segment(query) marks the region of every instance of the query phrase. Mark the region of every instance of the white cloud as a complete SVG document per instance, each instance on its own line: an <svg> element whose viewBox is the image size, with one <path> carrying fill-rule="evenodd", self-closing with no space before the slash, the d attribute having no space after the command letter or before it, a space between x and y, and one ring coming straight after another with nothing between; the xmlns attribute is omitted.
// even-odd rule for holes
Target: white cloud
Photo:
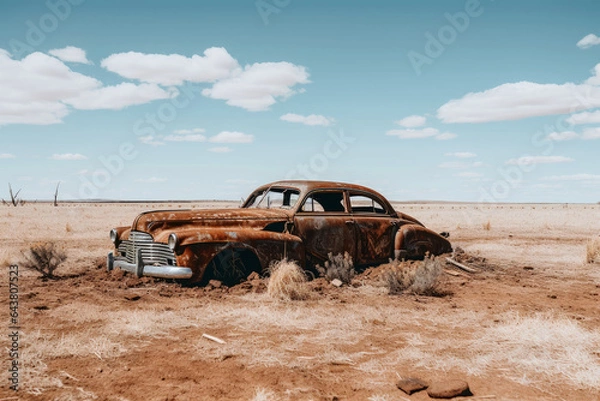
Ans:
<svg viewBox="0 0 600 401"><path fill-rule="evenodd" d="M157 183L166 182L167 180L166 178L156 177L149 177L151 178L147 178L137 179L136 182L145 183Z"/></svg>
<svg viewBox="0 0 600 401"><path fill-rule="evenodd" d="M586 109L600 107L600 88L589 84L580 84L566 83L561 85L553 84L540 84L529 82L517 82L504 84L482 92L469 93L461 98L452 100L441 106L437 111L437 117L445 123L480 123L493 121L516 120L531 117L558 114L563 114Z"/></svg>
<svg viewBox="0 0 600 401"><path fill-rule="evenodd" d="M587 140L600 139L600 127L596 127L592 128L588 128L584 130L581 136L582 139Z"/></svg>
<svg viewBox="0 0 600 401"><path fill-rule="evenodd" d="M457 174L456 175L456 176L466 178L478 178L483 177L483 175L482 173L470 172L461 172Z"/></svg>
<svg viewBox="0 0 600 401"><path fill-rule="evenodd" d="M15 60L5 51L0 49L0 121L0 125L13 124L23 124L44 125L60 123L72 110L69 106L79 109L91 110L100 109L120 109L133 105L143 104L153 100L171 98L177 95L176 89L166 90L154 84L144 84L138 85L127 83L104 87L99 80L73 71L59 59L39 52L32 53L21 60Z"/></svg>
<svg viewBox="0 0 600 401"><path fill-rule="evenodd" d="M568 162L572 162L574 159L562 156L523 156L516 159L511 159L505 162L505 164L512 165L525 165L548 164L561 163Z"/></svg>
<svg viewBox="0 0 600 401"><path fill-rule="evenodd" d="M168 135L163 138L164 141L179 142L205 142L207 138L204 135L200 134L187 134L185 135Z"/></svg>
<svg viewBox="0 0 600 401"><path fill-rule="evenodd" d="M570 117L566 119L566 122L573 125L578 125L587 124L600 123L600 110L590 112L584 112L576 114L571 115Z"/></svg>
<svg viewBox="0 0 600 401"><path fill-rule="evenodd" d="M435 139L440 140L448 140L456 138L457 136L456 134L445 132L447 133L438 134L440 135L435 136Z"/></svg>
<svg viewBox="0 0 600 401"><path fill-rule="evenodd" d="M218 134L214 136L209 138L209 142L218 143L250 143L254 141L254 136L249 134L244 133L235 131L223 131Z"/></svg>
<svg viewBox="0 0 600 401"><path fill-rule="evenodd" d="M475 153L467 152L454 152L450 153L446 153L445 155L459 158L473 158L477 156Z"/></svg>
<svg viewBox="0 0 600 401"><path fill-rule="evenodd" d="M65 103L69 104L78 109L85 110L97 110L104 109L119 110L130 106L144 104L156 100L176 97L179 92L173 89L168 91L154 84L142 84L138 85L131 83L121 83L121 84L99 88L84 92L73 98L65 99Z"/></svg>
<svg viewBox="0 0 600 401"><path fill-rule="evenodd" d="M67 46L67 47L59 49L53 49L48 52L51 55L56 57L65 62L70 62L88 64L92 63L86 58L86 53L83 49L71 46Z"/></svg>
<svg viewBox="0 0 600 401"><path fill-rule="evenodd" d="M60 123L69 112L68 107L61 101L67 98L76 96L83 92L95 89L101 86L101 82L93 78L72 71L62 62L55 58L39 52L32 53L21 60L14 60L6 51L0 50L0 105L0 125L11 124L35 124L42 125Z"/></svg>
<svg viewBox="0 0 600 401"><path fill-rule="evenodd" d="M454 161L450 162L445 162L440 164L439 166L440 168L449 169L464 169L480 167L484 164L481 162L471 162L473 163L458 161Z"/></svg>
<svg viewBox="0 0 600 401"><path fill-rule="evenodd" d="M235 71L241 70L239 64L224 48L213 47L205 50L202 56L196 54L191 57L175 54L166 55L162 54L147 54L135 52L119 53L111 55L101 61L101 66L126 78L139 80L145 82L164 85L182 85L185 81L198 83L203 82L212 82L229 77Z"/></svg>
<svg viewBox="0 0 600 401"><path fill-rule="evenodd" d="M576 45L580 48L582 49L586 49L595 45L599 45L600 43L600 37L599 37L594 34L588 34L579 41L578 41Z"/></svg>
<svg viewBox="0 0 600 401"><path fill-rule="evenodd" d="M11 159L16 158L16 156L12 154L7 153L4 153L0 154L0 159Z"/></svg>
<svg viewBox="0 0 600 401"><path fill-rule="evenodd" d="M204 133L205 131L205 129L201 128L194 128L192 129L186 129L174 130L173 133L178 135L195 134L200 133Z"/></svg>
<svg viewBox="0 0 600 401"><path fill-rule="evenodd" d="M596 86L600 85L600 63L593 68L594 75L585 81L587 84L592 85L596 85Z"/></svg>
<svg viewBox="0 0 600 401"><path fill-rule="evenodd" d="M387 131L385 135L392 136L396 136L401 139L417 139L433 137L439 140L445 140L452 139L456 137L456 135L451 133L440 133L438 129L429 127L425 128L419 129L396 129Z"/></svg>
<svg viewBox="0 0 600 401"><path fill-rule="evenodd" d="M62 154L53 154L50 158L53 160L67 160L71 161L78 160L85 160L88 158L87 157L81 154L75 153L77 154L69 153L66 153Z"/></svg>
<svg viewBox="0 0 600 401"><path fill-rule="evenodd" d="M426 118L422 116L416 115L412 115L395 122L397 124L405 128L412 128L419 127L425 125L426 121Z"/></svg>
<svg viewBox="0 0 600 401"><path fill-rule="evenodd" d="M304 66L298 66L288 62L265 62L245 66L243 70L236 70L232 76L218 81L212 87L203 90L202 94L210 98L225 100L228 105L240 107L250 111L265 111L279 99L286 99L297 92L292 89L295 85L309 83L309 75Z"/></svg>
<svg viewBox="0 0 600 401"><path fill-rule="evenodd" d="M580 138L578 134L572 131L564 131L562 132L555 132L551 133L546 137L549 139L555 141L566 141L575 139Z"/></svg>
<svg viewBox="0 0 600 401"><path fill-rule="evenodd" d="M333 118L329 118L321 115L317 115L313 114L306 116L290 113L280 116L280 120L296 123L300 123L311 126L328 126L334 123L335 120Z"/></svg>
<svg viewBox="0 0 600 401"><path fill-rule="evenodd" d="M138 137L139 139L142 143L154 146L159 146L164 145L164 142L159 141L159 140L152 135L148 135L146 136L142 136Z"/></svg>
<svg viewBox="0 0 600 401"><path fill-rule="evenodd" d="M216 153L227 153L232 151L232 149L228 147L211 147L213 148L209 148L208 151Z"/></svg>
<svg viewBox="0 0 600 401"><path fill-rule="evenodd" d="M585 173L580 174L564 175L559 175L544 177L543 180L556 181L591 181L600 180L600 175L591 174Z"/></svg>

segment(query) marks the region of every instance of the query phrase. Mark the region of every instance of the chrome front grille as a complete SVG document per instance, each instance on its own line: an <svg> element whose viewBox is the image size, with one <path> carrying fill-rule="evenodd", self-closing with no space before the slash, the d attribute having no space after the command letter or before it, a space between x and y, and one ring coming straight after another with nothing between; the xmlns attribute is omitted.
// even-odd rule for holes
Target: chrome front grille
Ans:
<svg viewBox="0 0 600 401"><path fill-rule="evenodd" d="M146 233L134 231L129 233L129 239L126 240L122 240L118 247L119 254L129 263L135 264L136 262L138 250L141 250L142 259L145 265L167 265L174 266L176 265L174 253L169 248L167 244L158 243L154 242L152 236Z"/></svg>

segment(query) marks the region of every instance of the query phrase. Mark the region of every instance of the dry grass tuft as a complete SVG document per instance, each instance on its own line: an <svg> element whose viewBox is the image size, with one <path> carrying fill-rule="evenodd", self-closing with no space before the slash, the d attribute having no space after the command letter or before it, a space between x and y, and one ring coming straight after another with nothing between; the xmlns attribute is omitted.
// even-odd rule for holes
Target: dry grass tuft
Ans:
<svg viewBox="0 0 600 401"><path fill-rule="evenodd" d="M355 272L352 257L346 252L343 254L338 254L334 256L330 252L328 255L329 260L324 262L324 267L317 265L316 267L320 274L325 277L329 282L335 279L339 279L343 284L350 284L355 274Z"/></svg>
<svg viewBox="0 0 600 401"><path fill-rule="evenodd" d="M540 379L544 376L557 378L561 381L566 381L582 387L600 389L600 362L595 354L600 344L600 336L598 332L585 330L576 321L566 318L543 314L524 317L517 314L505 316L504 322L486 330L479 343L473 344L474 349L480 349L479 356L483 360L477 362L490 367L502 365L512 367L514 375L512 379L518 382ZM488 354L482 358L484 352Z"/></svg>
<svg viewBox="0 0 600 401"><path fill-rule="evenodd" d="M262 388L258 388L256 391L255 395L252 400L253 401L275 401L278 399L277 398L273 392L269 390Z"/></svg>
<svg viewBox="0 0 600 401"><path fill-rule="evenodd" d="M421 295L439 295L438 288L440 281L440 277L443 271L442 264L439 259L432 256L433 257L426 257L423 261L415 262L400 262L396 260L387 265L382 277L384 286L388 288L389 294L399 294L405 292Z"/></svg>
<svg viewBox="0 0 600 401"><path fill-rule="evenodd" d="M300 266L294 262L284 259L271 265L269 269L270 273L267 289L268 295L273 298L283 300L303 300L308 299L309 291L306 285L307 278L304 272Z"/></svg>
<svg viewBox="0 0 600 401"><path fill-rule="evenodd" d="M67 233L71 233L73 230L71 225L67 222L65 226L65 230Z"/></svg>
<svg viewBox="0 0 600 401"><path fill-rule="evenodd" d="M491 222L489 219L487 222L483 224L483 229L487 231L490 231L491 229Z"/></svg>
<svg viewBox="0 0 600 401"><path fill-rule="evenodd" d="M600 332L586 329L573 319L542 313L525 316L512 312L493 317L498 321L486 328L481 327L474 331L471 338L457 339L451 334L460 327L465 328L468 322L475 323L480 317L473 320L461 315L462 325L452 325L445 321L448 317L439 315L430 319L436 330L429 333L415 333L407 338L407 346L394 353L395 357L401 361L412 360L417 367L447 371L454 369L460 369L473 376L487 376L495 374L526 386L542 382L565 383L581 388L600 390L600 361L597 354L600 344ZM441 328L447 335L440 334Z"/></svg>
<svg viewBox="0 0 600 401"><path fill-rule="evenodd" d="M600 262L600 237L596 237L598 238L591 239L588 241L586 249L586 261L587 263L591 263Z"/></svg>
<svg viewBox="0 0 600 401"><path fill-rule="evenodd" d="M59 266L67 259L67 256L63 249L58 248L54 242L39 242L34 244L25 252L23 254L24 259L22 265L24 268L36 271L41 274L43 278L56 278L54 273Z"/></svg>

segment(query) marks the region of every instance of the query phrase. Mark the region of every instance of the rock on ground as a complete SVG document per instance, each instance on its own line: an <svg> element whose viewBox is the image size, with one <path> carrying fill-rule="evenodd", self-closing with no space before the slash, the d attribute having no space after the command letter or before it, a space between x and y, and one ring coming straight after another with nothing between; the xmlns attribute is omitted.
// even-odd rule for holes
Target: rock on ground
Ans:
<svg viewBox="0 0 600 401"><path fill-rule="evenodd" d="M460 380L449 380L445 381L432 383L427 390L427 394L432 398L451 398L459 396L468 396L472 395L467 382Z"/></svg>
<svg viewBox="0 0 600 401"><path fill-rule="evenodd" d="M428 386L428 384L416 378L404 378L406 379L399 380L396 384L397 388L401 390L407 394L410 395L416 392L426 389Z"/></svg>

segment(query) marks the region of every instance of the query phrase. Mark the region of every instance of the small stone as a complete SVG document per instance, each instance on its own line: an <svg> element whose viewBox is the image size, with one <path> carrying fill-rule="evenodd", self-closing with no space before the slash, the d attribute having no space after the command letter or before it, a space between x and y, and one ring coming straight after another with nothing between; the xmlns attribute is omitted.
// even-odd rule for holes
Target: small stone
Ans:
<svg viewBox="0 0 600 401"><path fill-rule="evenodd" d="M260 275L256 272L253 271L247 278L247 281L259 280L260 279Z"/></svg>
<svg viewBox="0 0 600 401"><path fill-rule="evenodd" d="M340 287L344 284L343 283L342 281L338 279L335 279L331 281L331 284L336 287Z"/></svg>
<svg viewBox="0 0 600 401"><path fill-rule="evenodd" d="M212 287L215 288L220 288L222 286L222 282L218 280L210 280L208 284Z"/></svg>
<svg viewBox="0 0 600 401"><path fill-rule="evenodd" d="M447 399L459 396L471 396L472 394L470 390L467 382L460 380L449 380L441 382L436 382L429 386L427 390L427 394L432 398L442 398Z"/></svg>
<svg viewBox="0 0 600 401"><path fill-rule="evenodd" d="M419 379L415 378L407 378L401 380L396 383L397 388L401 390L407 394L410 395L416 392L424 390L429 386L424 382Z"/></svg>

